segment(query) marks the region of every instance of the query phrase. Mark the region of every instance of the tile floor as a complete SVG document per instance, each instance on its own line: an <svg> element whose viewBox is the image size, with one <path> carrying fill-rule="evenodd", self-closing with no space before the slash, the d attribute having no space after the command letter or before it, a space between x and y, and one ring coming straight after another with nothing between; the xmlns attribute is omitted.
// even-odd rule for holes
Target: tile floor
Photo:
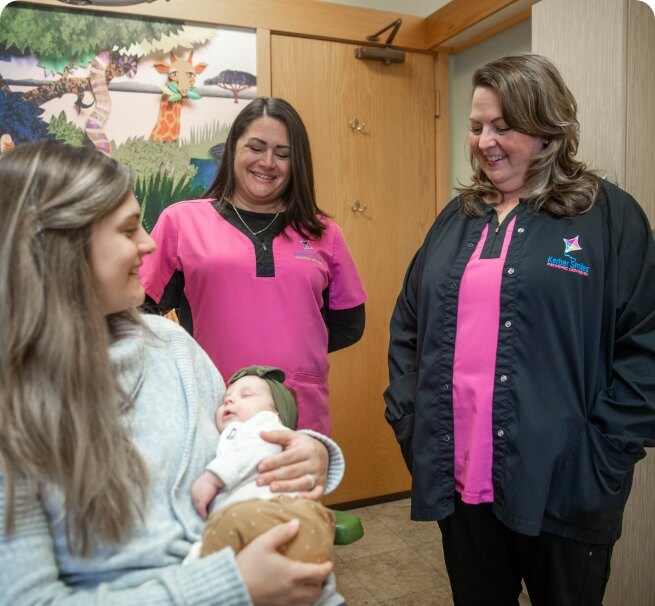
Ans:
<svg viewBox="0 0 655 606"><path fill-rule="evenodd" d="M348 606L390 605L397 606L452 606L452 600L441 547L441 535L436 522L411 522L409 511L409 498L377 505L349 510L359 516L364 527L364 537L354 544L335 547L335 569L339 591L346 599Z"/></svg>
<svg viewBox="0 0 655 606"><path fill-rule="evenodd" d="M335 547L335 569L339 591L346 599L348 606L449 606L453 604L442 552L440 531L436 522L414 522L410 520L409 498L351 510L359 516L364 527L364 537L354 544ZM520 606L529 606L528 597L521 595Z"/></svg>

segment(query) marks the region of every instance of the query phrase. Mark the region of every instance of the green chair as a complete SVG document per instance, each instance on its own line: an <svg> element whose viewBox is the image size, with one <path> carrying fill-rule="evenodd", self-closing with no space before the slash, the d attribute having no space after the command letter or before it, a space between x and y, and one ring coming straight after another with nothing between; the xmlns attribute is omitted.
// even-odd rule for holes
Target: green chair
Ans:
<svg viewBox="0 0 655 606"><path fill-rule="evenodd" d="M355 542L362 538L364 531L359 517L346 511L332 510L335 516L336 525L334 545L347 545Z"/></svg>

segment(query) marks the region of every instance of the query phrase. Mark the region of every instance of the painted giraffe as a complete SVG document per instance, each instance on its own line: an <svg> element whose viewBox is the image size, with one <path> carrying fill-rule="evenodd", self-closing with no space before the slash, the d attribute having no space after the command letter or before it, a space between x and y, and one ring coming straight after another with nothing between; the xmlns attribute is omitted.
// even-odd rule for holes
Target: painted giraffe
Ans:
<svg viewBox="0 0 655 606"><path fill-rule="evenodd" d="M167 83L163 88L157 122L148 139L161 143L166 142L174 142L179 140L181 107L184 98L193 99L200 99L200 95L194 88L196 75L204 71L207 66L206 62L193 65L193 51L191 51L187 59L179 58L172 52L170 58L171 62L167 63L163 61L155 63L154 66L159 73L166 73L168 77Z"/></svg>

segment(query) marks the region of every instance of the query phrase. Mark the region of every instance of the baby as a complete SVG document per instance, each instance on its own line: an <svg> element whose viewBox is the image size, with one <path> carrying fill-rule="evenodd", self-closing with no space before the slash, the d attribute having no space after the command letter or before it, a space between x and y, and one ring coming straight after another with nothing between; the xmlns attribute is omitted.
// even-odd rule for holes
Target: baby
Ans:
<svg viewBox="0 0 655 606"><path fill-rule="evenodd" d="M206 470L193 484L191 493L195 507L204 518L210 513L202 538L200 558L229 545L237 553L257 536L274 526L295 518L301 522L297 536L279 550L287 557L304 562L322 562L332 559L335 528L334 514L318 502L288 494L272 493L268 487L256 485L257 465L263 458L281 451L281 446L263 440L259 435L262 430L296 429L297 405L293 393L282 384L285 378L284 372L276 367L253 366L238 371L230 378L223 403L217 408L216 421L220 434L215 458L207 465Z"/></svg>

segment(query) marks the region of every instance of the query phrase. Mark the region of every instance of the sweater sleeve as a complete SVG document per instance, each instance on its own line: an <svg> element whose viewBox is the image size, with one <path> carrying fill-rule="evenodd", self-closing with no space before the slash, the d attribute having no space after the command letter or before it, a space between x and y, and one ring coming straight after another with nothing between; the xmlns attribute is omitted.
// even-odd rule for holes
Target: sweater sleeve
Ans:
<svg viewBox="0 0 655 606"><path fill-rule="evenodd" d="M90 603L112 606L139 606L146 604L153 606L180 604L200 606L209 606L218 602L235 606L252 604L231 550L223 550L206 558L184 566L180 564L152 570L147 580L131 587L120 583L120 576L115 583L100 583L94 587L77 588L67 584L60 576L53 542L45 512L38 497L28 487L24 480L17 482L15 498L16 528L8 535L5 529L6 499L4 479L0 483L0 593L4 604L84 606Z"/></svg>
<svg viewBox="0 0 655 606"><path fill-rule="evenodd" d="M343 478L345 471L345 460L342 452L339 446L330 438L312 430L306 429L298 431L307 434L324 444L328 452L329 458L329 462L327 480L327 484L325 488L325 494L328 494L337 488Z"/></svg>

